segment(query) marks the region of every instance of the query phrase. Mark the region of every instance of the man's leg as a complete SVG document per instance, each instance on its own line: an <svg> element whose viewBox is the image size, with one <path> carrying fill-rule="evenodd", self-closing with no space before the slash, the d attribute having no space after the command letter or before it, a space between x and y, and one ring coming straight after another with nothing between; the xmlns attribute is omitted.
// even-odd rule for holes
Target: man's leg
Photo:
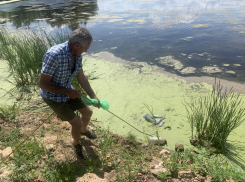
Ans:
<svg viewBox="0 0 245 182"><path fill-rule="evenodd" d="M94 139L97 138L97 135L91 131L87 130L87 126L91 118L93 112L92 111L90 107L88 106L85 107L85 108L77 110L82 114L81 120L82 122L81 135L85 136L90 139Z"/></svg>
<svg viewBox="0 0 245 182"><path fill-rule="evenodd" d="M76 115L74 119L68 122L70 123L72 127L71 132L74 142L73 141L74 145L80 144L80 137L81 133L82 123L81 119Z"/></svg>
<svg viewBox="0 0 245 182"><path fill-rule="evenodd" d="M93 112L91 108L89 106L85 106L87 107L78 110L81 114L82 115L81 119L82 123L82 126L80 132L81 134L81 132L84 133L88 130L86 129L89 122L91 118Z"/></svg>
<svg viewBox="0 0 245 182"><path fill-rule="evenodd" d="M72 132L73 141L74 139L73 144L73 148L78 158L83 159L84 159L84 156L82 150L82 146L80 142L80 137L81 133L82 123L79 117L76 115L73 120L70 120L69 123L70 123L72 127L71 134Z"/></svg>

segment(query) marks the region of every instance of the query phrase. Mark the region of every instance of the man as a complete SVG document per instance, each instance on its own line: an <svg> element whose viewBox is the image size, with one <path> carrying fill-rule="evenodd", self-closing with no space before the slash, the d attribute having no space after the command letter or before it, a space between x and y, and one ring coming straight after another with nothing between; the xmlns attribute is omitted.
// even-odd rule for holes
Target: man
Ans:
<svg viewBox="0 0 245 182"><path fill-rule="evenodd" d="M40 94L43 99L51 108L58 116L61 120L66 121L70 123L72 127L71 131L73 139L73 143L72 145L78 158L84 158L82 151L82 146L80 142L80 135L84 135L91 139L98 137L94 133L86 129L92 115L92 111L90 107L85 104L81 99L82 94L78 91L74 90L71 84L72 76L76 76L78 82L81 86L91 98L99 100L95 94L89 83L89 82L84 74L82 67L82 58L81 54L89 49L92 41L92 37L89 31L85 28L80 28L75 30L71 33L67 42L53 46L44 54L43 61L39 83L40 89ZM81 118L77 116L73 111L78 110L82 114Z"/></svg>

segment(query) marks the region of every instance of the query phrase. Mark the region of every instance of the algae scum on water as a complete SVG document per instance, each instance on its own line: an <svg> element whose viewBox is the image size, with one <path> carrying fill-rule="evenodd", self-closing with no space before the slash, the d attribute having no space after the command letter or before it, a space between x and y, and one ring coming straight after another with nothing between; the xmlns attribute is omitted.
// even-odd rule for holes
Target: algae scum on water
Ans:
<svg viewBox="0 0 245 182"><path fill-rule="evenodd" d="M136 63L131 63L116 57L109 53L104 52L85 56L86 61L84 65L85 72L94 72L95 75L101 75L96 79L91 81L92 88L98 89L97 94L100 99L106 99L110 104L110 111L122 118L136 128L144 133L139 132L111 114L106 113L102 110L94 109L94 116L99 120L98 124L104 128L107 128L114 133L125 136L130 132L137 136L137 140L145 141L146 133L151 135L160 137L167 140L168 145L163 147L174 150L176 143L184 144L184 148L194 148L190 143L192 134L192 128L187 117L187 112L185 104L209 95L212 93L212 86L204 82L196 83L187 84L185 80L176 77L160 70L155 66L140 62ZM231 135L229 135L227 143L234 146L243 145L244 139L242 129L245 125L243 121L240 126L235 129ZM239 154L231 156L225 158L243 166L245 156L245 152L239 148L235 149ZM242 101L240 107L244 106L244 100L242 96ZM234 148L229 150L230 154L234 152ZM235 143L229 141L239 141L242 143ZM160 122L165 123L160 127ZM212 82L215 82L214 77Z"/></svg>

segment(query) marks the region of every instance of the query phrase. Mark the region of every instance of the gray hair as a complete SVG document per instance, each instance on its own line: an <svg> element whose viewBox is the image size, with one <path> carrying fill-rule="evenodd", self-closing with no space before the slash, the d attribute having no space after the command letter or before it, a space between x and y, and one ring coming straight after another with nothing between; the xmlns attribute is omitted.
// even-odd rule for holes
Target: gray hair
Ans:
<svg viewBox="0 0 245 182"><path fill-rule="evenodd" d="M85 28L81 28L74 30L70 35L68 41L69 43L74 45L74 44L78 43L82 46L84 47L85 46L89 43L88 42L93 40L92 36L89 31Z"/></svg>

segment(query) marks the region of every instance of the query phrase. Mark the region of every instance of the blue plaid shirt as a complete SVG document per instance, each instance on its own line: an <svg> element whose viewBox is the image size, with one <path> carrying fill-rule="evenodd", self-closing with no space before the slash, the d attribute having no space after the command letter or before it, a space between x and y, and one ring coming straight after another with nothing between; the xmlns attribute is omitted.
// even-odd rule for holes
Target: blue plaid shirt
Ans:
<svg viewBox="0 0 245 182"><path fill-rule="evenodd" d="M47 50L43 57L43 62L41 72L43 74L52 76L51 82L58 86L63 87L70 89L74 89L73 88L71 84L72 76L73 76L77 75L80 69L82 69L82 56L77 56L76 58L76 62L75 69L73 73L71 73L71 63L70 61L72 57L70 50L69 51L68 40L67 42L60 44L54 46ZM40 93L41 97L42 97L52 100L56 102L64 102L69 98L67 95L55 93L50 92L40 88Z"/></svg>

